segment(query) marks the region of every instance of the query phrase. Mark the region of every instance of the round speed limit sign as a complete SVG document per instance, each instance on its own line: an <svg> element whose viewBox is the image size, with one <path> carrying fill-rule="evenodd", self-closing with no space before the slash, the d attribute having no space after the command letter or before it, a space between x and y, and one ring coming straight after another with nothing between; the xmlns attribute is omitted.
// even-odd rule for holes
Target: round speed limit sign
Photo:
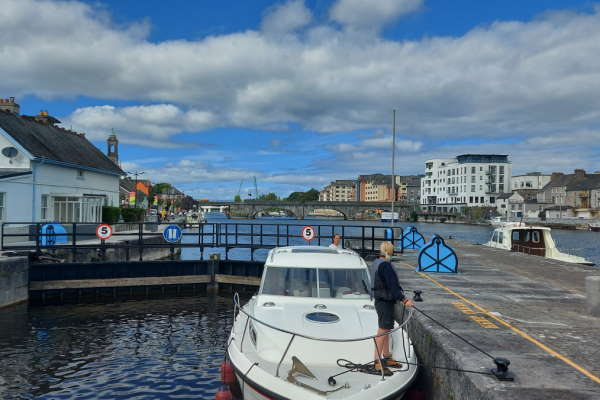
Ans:
<svg viewBox="0 0 600 400"><path fill-rule="evenodd" d="M312 240L316 237L316 233L314 228L311 226L304 226L302 230L302 238L305 240L310 242Z"/></svg>
<svg viewBox="0 0 600 400"><path fill-rule="evenodd" d="M107 224L101 224L97 226L96 231L96 235L99 239L104 240L108 239L112 236L113 232L113 230L111 226Z"/></svg>

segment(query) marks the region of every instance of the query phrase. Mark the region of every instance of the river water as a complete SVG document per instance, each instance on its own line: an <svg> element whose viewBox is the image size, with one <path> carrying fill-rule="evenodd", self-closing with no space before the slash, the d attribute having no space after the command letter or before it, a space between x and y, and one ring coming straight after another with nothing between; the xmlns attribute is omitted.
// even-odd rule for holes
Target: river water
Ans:
<svg viewBox="0 0 600 400"><path fill-rule="evenodd" d="M219 366L224 354L223 348L232 322L232 299L219 298L187 297L119 302L111 304L71 305L36 307L19 306L0 310L0 399L214 399L214 394L219 387ZM553 236L561 249L586 257L600 264L599 233L555 230ZM486 241L491 233L491 227L451 224L417 223L416 227L427 237L434 233L478 243ZM379 223L335 220L310 220L298 221L280 218L269 218L253 221L230 221L213 216L208 222L241 222L287 224L384 225ZM182 258L196 259L200 256L196 249L185 249ZM248 250L230 251L230 257L243 259L249 256ZM266 252L257 251L256 259L265 258ZM299 237L293 244L305 243Z"/></svg>

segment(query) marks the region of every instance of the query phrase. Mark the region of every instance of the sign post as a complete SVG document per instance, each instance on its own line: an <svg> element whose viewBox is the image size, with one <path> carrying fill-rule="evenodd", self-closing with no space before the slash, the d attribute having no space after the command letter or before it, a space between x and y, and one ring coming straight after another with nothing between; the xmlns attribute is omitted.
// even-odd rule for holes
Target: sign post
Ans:
<svg viewBox="0 0 600 400"><path fill-rule="evenodd" d="M170 243L176 243L180 241L182 236L182 229L177 225L175 225L171 224L173 225L168 225L163 231L163 236L164 240Z"/></svg>
<svg viewBox="0 0 600 400"><path fill-rule="evenodd" d="M101 224L97 226L96 231L96 236L103 241L108 239L112 236L113 232L113 230L111 226L107 224Z"/></svg>
<svg viewBox="0 0 600 400"><path fill-rule="evenodd" d="M310 244L311 241L316 238L316 234L315 229L311 226L304 226L302 230L302 238Z"/></svg>

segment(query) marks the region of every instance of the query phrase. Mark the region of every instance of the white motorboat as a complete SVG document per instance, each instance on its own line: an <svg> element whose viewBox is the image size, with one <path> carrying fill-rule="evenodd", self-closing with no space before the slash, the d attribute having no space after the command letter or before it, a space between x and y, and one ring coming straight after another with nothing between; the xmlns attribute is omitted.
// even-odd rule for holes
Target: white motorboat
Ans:
<svg viewBox="0 0 600 400"><path fill-rule="evenodd" d="M383 376L372 367L374 355L374 339L377 328L377 317L373 301L369 296L370 280L368 268L363 259L352 251L313 246L297 246L272 249L266 261L259 292L242 307L236 294L237 313L228 344L227 356L231 362L244 399L292 399L311 400L335 399L362 400L391 399L403 395L415 378L417 371L417 359L405 327L413 312L411 308L407 309L402 325L398 325L389 333L393 358L403 363L400 369L392 369L393 375Z"/></svg>
<svg viewBox="0 0 600 400"><path fill-rule="evenodd" d="M522 223L516 222L512 223L505 223L494 230L491 239L483 245L491 247L540 256L552 259L566 262L593 265L593 263L582 257L561 252L557 247L551 235L551 230L549 227L533 226L528 226Z"/></svg>
<svg viewBox="0 0 600 400"><path fill-rule="evenodd" d="M185 219L185 226L188 227L206 222L206 220L203 212L199 211L194 211L192 212L188 212Z"/></svg>

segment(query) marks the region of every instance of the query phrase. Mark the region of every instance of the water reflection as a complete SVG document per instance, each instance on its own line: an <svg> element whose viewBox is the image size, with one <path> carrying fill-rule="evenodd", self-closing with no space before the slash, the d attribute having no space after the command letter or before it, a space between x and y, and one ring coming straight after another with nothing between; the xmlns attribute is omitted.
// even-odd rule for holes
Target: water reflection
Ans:
<svg viewBox="0 0 600 400"><path fill-rule="evenodd" d="M220 386L218 369L224 353L223 348L232 322L231 300L219 298L177 298L171 299L137 301L103 305L56 306L26 309L22 306L0 311L0 359L4 362L0 374L0 399L75 399L96 398L103 399L182 398L213 399L215 390Z"/></svg>

